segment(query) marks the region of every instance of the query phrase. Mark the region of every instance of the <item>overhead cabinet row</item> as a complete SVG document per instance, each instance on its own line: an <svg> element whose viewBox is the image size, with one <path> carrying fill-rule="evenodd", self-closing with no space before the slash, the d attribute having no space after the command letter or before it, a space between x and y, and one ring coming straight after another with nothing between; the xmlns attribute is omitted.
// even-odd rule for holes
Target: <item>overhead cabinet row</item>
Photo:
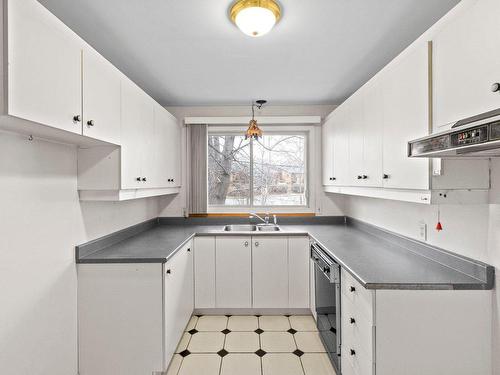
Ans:
<svg viewBox="0 0 500 375"><path fill-rule="evenodd" d="M452 122L500 107L500 92L492 92L492 86L500 80L500 70L495 62L500 59L500 54L495 46L499 43L500 28L496 22L484 22L500 11L500 3L493 0L465 2L444 24L417 41L330 114L323 125L323 184L327 192L340 193L397 199L428 203L438 202L483 203L488 202L488 190L490 186L489 161L485 159L444 159L440 160L408 158L407 142L419 138L450 127Z"/></svg>
<svg viewBox="0 0 500 375"><path fill-rule="evenodd" d="M3 0L3 31L5 35L3 49L7 63L4 67L3 91L4 97L0 128L79 145L78 166L78 185L81 199L117 200L176 192L180 186L180 157L181 129L177 120L128 78L52 14L36 0Z"/></svg>

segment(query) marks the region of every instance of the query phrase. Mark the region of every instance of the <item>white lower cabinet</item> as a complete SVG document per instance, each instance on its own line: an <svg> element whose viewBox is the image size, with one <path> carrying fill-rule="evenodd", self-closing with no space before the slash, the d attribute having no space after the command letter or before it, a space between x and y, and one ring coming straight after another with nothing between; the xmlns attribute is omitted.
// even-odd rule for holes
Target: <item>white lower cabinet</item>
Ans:
<svg viewBox="0 0 500 375"><path fill-rule="evenodd" d="M306 309L310 308L310 294L311 292L309 284L310 280L309 261L310 263L309 237L305 236L288 237L288 307Z"/></svg>
<svg viewBox="0 0 500 375"><path fill-rule="evenodd" d="M289 299L288 292L289 287L288 262L288 244L287 237L252 237L252 281L253 303L253 308L287 308Z"/></svg>
<svg viewBox="0 0 500 375"><path fill-rule="evenodd" d="M194 309L194 292L193 255L192 243L191 242L186 245L170 260L163 265L164 281L164 319L165 325L164 329L165 355L165 360L164 367L167 368L178 344L191 316Z"/></svg>
<svg viewBox="0 0 500 375"><path fill-rule="evenodd" d="M227 308L242 309L300 309L305 311L310 309L310 297L309 240L308 236L201 236L194 239L195 256L194 267L195 291L195 309L223 309Z"/></svg>
<svg viewBox="0 0 500 375"><path fill-rule="evenodd" d="M190 242L181 248L166 264L153 263L149 264L78 264L78 273L79 375L105 375L113 374L128 375L147 374L166 370L181 336L193 311L193 267L192 246Z"/></svg>
<svg viewBox="0 0 500 375"><path fill-rule="evenodd" d="M370 375L374 374L391 375L470 375L491 375L491 291L443 290L367 290L346 271L342 270L341 317L341 366L343 375Z"/></svg>
<svg viewBox="0 0 500 375"><path fill-rule="evenodd" d="M201 236L194 239L194 261L195 305L198 308L216 308L216 260L215 237L211 236Z"/></svg>
<svg viewBox="0 0 500 375"><path fill-rule="evenodd" d="M216 308L252 308L252 291L251 248L251 236L232 236L222 237L216 237Z"/></svg>

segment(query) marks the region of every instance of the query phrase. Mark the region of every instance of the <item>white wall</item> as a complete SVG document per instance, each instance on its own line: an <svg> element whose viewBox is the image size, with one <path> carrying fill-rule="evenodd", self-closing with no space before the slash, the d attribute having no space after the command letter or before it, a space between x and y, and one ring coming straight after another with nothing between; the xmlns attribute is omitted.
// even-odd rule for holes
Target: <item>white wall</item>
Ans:
<svg viewBox="0 0 500 375"><path fill-rule="evenodd" d="M191 107L187 106L173 107L167 107L167 110L183 122L185 117L226 116L247 116L251 115L251 110L250 105L246 106L205 106ZM160 198L160 216L183 216L188 203L187 180L186 170L187 158L186 133L186 128L184 128L183 135L183 156L182 160L183 166L183 187L180 193L175 196L168 196ZM313 115L325 117L336 107L333 105L297 105L293 106L267 106L261 111L255 113L267 116L290 116ZM342 211L343 197L328 198L324 193L321 186L321 170L320 165L317 165L317 176L313 176L316 182L314 191L316 204L315 210L317 215L343 215ZM319 131L317 137L314 141L314 146L317 151L317 156L315 163L320 164L320 156L321 144L320 133Z"/></svg>
<svg viewBox="0 0 500 375"><path fill-rule="evenodd" d="M410 203L359 197L347 197L344 208L346 215L413 238L419 239L419 222L423 221L428 224L428 242L434 245L490 264L496 267L496 285L500 284L500 204L480 205L441 205L441 220L444 230L438 233L435 229L437 218L437 206ZM493 353L500 353L500 294L496 289L493 294L494 316ZM491 201L500 202L500 158L492 161L492 178ZM495 375L500 375L500 356L493 355Z"/></svg>
<svg viewBox="0 0 500 375"><path fill-rule="evenodd" d="M157 216L158 212L158 202L157 198L115 203L80 203L77 195L76 156L76 147L36 140L31 142L25 137L0 132L0 329L0 373L22 375L26 374L69 375L77 373L77 278L74 257L74 246L92 239Z"/></svg>

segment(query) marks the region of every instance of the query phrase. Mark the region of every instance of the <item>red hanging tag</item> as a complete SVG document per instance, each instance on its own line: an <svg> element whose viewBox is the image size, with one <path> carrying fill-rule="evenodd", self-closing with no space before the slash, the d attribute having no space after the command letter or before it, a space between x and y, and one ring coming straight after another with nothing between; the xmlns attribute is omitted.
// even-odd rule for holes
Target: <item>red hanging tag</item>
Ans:
<svg viewBox="0 0 500 375"><path fill-rule="evenodd" d="M443 230L443 227L440 221L440 207L438 204L438 221L436 225L436 229L438 232Z"/></svg>

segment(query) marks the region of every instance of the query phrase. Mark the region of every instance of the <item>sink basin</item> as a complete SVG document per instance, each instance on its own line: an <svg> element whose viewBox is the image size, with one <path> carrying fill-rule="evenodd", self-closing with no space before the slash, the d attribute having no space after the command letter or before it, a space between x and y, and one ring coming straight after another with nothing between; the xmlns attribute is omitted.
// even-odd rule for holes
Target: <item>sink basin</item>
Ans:
<svg viewBox="0 0 500 375"><path fill-rule="evenodd" d="M256 225L248 224L239 224L237 225L226 225L223 230L226 231L249 232L256 231L257 231L257 227Z"/></svg>
<svg viewBox="0 0 500 375"><path fill-rule="evenodd" d="M279 231L282 229L278 226L276 225L257 225L259 231L264 232L272 232Z"/></svg>

